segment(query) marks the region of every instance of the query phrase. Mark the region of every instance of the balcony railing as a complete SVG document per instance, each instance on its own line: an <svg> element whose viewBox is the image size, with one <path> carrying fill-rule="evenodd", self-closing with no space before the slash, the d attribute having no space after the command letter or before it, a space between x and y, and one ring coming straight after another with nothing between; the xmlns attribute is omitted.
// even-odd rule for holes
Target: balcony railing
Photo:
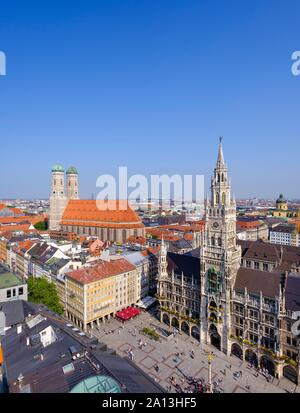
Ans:
<svg viewBox="0 0 300 413"><path fill-rule="evenodd" d="M276 313L276 306L271 304L268 304L264 303L263 306L263 310L273 313Z"/></svg>
<svg viewBox="0 0 300 413"><path fill-rule="evenodd" d="M260 301L258 300L252 299L248 299L247 302L248 305L256 308L260 308Z"/></svg>

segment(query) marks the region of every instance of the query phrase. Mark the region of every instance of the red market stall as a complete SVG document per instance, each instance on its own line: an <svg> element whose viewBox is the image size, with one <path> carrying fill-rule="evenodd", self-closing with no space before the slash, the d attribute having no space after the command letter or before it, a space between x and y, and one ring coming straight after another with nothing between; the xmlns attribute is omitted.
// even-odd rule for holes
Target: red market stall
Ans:
<svg viewBox="0 0 300 413"><path fill-rule="evenodd" d="M133 307L129 307L124 310L121 311L116 314L116 317L122 320L122 321L126 321L140 314L141 311L137 308Z"/></svg>

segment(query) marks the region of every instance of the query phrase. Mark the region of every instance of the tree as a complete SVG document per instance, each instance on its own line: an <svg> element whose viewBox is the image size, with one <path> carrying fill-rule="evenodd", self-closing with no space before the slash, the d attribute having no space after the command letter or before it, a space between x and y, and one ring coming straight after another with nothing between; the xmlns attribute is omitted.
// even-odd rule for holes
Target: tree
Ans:
<svg viewBox="0 0 300 413"><path fill-rule="evenodd" d="M41 222L36 222L38 223L34 224L35 229L36 229L40 231L46 231L48 228L48 222L46 221L39 221Z"/></svg>
<svg viewBox="0 0 300 413"><path fill-rule="evenodd" d="M28 298L31 302L45 305L50 309L59 314L63 314L63 309L60 303L56 287L54 283L48 281L44 278L39 278L29 277L28 282Z"/></svg>

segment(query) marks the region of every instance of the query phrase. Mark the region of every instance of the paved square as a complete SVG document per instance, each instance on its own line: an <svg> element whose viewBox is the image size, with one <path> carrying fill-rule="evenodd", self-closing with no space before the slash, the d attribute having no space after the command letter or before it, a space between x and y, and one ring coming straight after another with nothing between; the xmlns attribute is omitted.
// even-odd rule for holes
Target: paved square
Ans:
<svg viewBox="0 0 300 413"><path fill-rule="evenodd" d="M142 365L148 369L150 369L157 364L156 360L155 360L152 358L148 356L146 358L141 361L140 362L141 366Z"/></svg>
<svg viewBox="0 0 300 413"><path fill-rule="evenodd" d="M179 386L186 387L186 377L191 377L208 380L208 351L213 351L212 372L212 381L219 380L222 391L226 393L271 393L300 392L300 388L285 378L275 379L268 383L262 375L255 377L252 369L244 362L234 356L227 356L213 347L201 344L191 337L182 332L168 339L162 337L159 341L152 340L140 332L145 327L162 327L169 332L173 332L172 328L159 322L153 315L143 311L138 317L125 323L124 328L120 328L120 322L114 319L94 329L91 333L110 348L116 349L117 353L123 357L127 357L127 351L132 347L134 355L133 361L163 387L167 390L170 385L170 377L175 377ZM236 380L233 375L236 371L242 371L242 376ZM147 345L140 348L139 344L140 340ZM195 355L194 359L190 356L193 349ZM177 392L173 385L170 392ZM153 368L156 364L159 368L158 372ZM179 359L175 354L179 352Z"/></svg>

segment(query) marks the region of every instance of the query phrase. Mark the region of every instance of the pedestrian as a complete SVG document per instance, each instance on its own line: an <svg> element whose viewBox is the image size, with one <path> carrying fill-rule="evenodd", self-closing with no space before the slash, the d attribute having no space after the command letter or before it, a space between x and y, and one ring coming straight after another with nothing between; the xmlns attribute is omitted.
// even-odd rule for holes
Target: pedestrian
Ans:
<svg viewBox="0 0 300 413"><path fill-rule="evenodd" d="M229 367L231 371L231 366L232 368L231 363Z"/></svg>

